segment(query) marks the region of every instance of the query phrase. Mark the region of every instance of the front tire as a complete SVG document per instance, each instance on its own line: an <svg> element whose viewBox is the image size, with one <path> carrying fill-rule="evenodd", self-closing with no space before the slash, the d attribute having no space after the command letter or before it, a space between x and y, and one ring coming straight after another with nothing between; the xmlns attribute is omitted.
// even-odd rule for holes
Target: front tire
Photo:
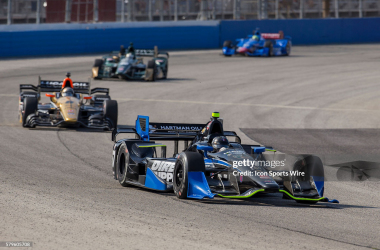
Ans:
<svg viewBox="0 0 380 250"><path fill-rule="evenodd" d="M292 42L288 41L286 47L286 51L285 56L289 56L291 52L291 43Z"/></svg>
<svg viewBox="0 0 380 250"><path fill-rule="evenodd" d="M36 112L38 108L38 99L34 97L27 97L24 99L23 110L22 119L22 123L23 127L27 127L27 117L31 114L36 113ZM33 127L35 126L31 126L29 127Z"/></svg>
<svg viewBox="0 0 380 250"><path fill-rule="evenodd" d="M128 180L127 175L129 164L129 153L127 149L126 151L126 147L123 143L123 145L121 145L118 151L117 159L116 164L116 176L121 186L126 187L131 185L127 183Z"/></svg>
<svg viewBox="0 0 380 250"><path fill-rule="evenodd" d="M188 183L188 172L204 172L205 168L204 159L202 155L196 152L190 152L186 151L186 152L181 153L179 157L176 162L174 171L173 176L173 188L174 192L179 199L187 199Z"/></svg>

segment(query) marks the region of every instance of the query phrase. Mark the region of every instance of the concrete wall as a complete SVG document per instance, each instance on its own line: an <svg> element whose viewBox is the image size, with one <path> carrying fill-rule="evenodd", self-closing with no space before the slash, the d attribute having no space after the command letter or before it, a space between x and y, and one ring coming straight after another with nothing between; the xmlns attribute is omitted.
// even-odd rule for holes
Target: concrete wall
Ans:
<svg viewBox="0 0 380 250"><path fill-rule="evenodd" d="M108 52L119 49L120 45L128 45L130 41L134 42L136 48L149 49L156 45L161 49L212 49L221 47L224 41L244 37L249 34L258 26L262 32L277 32L282 29L285 34L291 36L295 45L336 44L367 43L380 42L380 18L359 18L355 19L327 19L269 20L229 21L203 21L157 22L111 23L85 24L46 24L36 25L32 24L14 25L0 25L0 57L36 56Z"/></svg>

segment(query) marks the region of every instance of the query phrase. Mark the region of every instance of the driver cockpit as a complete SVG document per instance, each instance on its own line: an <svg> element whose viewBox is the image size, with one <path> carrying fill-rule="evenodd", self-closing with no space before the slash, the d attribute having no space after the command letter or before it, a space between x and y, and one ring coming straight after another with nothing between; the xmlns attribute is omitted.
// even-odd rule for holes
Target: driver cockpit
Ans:
<svg viewBox="0 0 380 250"><path fill-rule="evenodd" d="M70 78L71 74L69 72L66 74L66 78L63 81L62 86L61 93L60 93L62 97L74 97L75 95L74 89L73 82Z"/></svg>

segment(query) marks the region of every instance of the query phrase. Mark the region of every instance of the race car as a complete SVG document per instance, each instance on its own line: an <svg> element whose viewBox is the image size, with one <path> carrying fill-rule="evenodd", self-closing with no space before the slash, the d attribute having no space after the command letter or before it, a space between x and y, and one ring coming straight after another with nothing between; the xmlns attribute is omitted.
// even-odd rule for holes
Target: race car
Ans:
<svg viewBox="0 0 380 250"><path fill-rule="evenodd" d="M94 79L113 78L117 78L127 80L139 80L154 81L158 79L166 79L168 75L168 64L169 54L166 52L159 52L156 46L154 50L138 49L137 50L131 49L125 54L123 49L119 52L116 51L108 55L102 57L104 58L95 60L92 70L92 76ZM142 56L154 57L146 63L148 64L144 64Z"/></svg>
<svg viewBox="0 0 380 250"><path fill-rule="evenodd" d="M284 33L280 30L279 33L261 33L257 30L255 30L252 35L248 35L247 38L236 39L236 42L235 46L232 41L226 41L224 42L222 51L225 56L239 55L250 56L268 56L266 57L275 56L289 56L291 52L291 48L292 44L291 37L287 36L284 37Z"/></svg>
<svg viewBox="0 0 380 250"><path fill-rule="evenodd" d="M179 199L191 198L196 199L213 198L217 195L226 198L248 198L258 193L281 193L285 199L290 199L303 203L329 202L339 202L324 197L324 175L323 164L318 157L311 155L292 156L278 153L273 148L257 145L242 144L239 136L234 131L223 131L223 120L219 118L219 112L214 112L209 123L203 124L150 123L148 116L137 116L135 128L113 130L112 139L115 143L113 149L113 163L112 167L114 178L124 187L131 185L159 191L173 191ZM155 141L174 141L174 153L172 157L167 157L166 145ZM136 139L116 139L119 133L132 133L136 135ZM184 141L184 152L178 153L178 141ZM228 140L227 137L232 138L234 142ZM157 156L159 147L161 155Z"/></svg>
<svg viewBox="0 0 380 250"><path fill-rule="evenodd" d="M108 88L98 88L90 89L90 82L73 82L70 78L70 73L67 73L66 78L62 81L43 80L39 77L37 86L28 84L20 84L19 107L19 120L23 127L50 126L82 127L111 130L117 128L118 112L118 105L116 100L111 100ZM44 94L50 98L50 103L39 103L42 92L51 92ZM103 95L96 94L101 92Z"/></svg>

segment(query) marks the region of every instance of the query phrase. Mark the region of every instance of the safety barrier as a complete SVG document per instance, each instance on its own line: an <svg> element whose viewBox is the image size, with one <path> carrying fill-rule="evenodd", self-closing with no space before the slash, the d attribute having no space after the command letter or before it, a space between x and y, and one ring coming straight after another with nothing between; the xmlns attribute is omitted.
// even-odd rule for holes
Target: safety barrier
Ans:
<svg viewBox="0 0 380 250"><path fill-rule="evenodd" d="M277 32L281 30L287 35L291 36L295 45L339 44L368 43L380 42L380 18L356 18L352 19L336 19L270 20L228 21L197 21L163 22L115 23L81 24L48 24L0 25L0 57L18 57L75 54L100 53L118 50L121 44L128 46L129 42L133 41L136 48L149 49L156 45L161 49L170 50L209 49L220 48L225 40L234 40L252 33L257 27L264 32Z"/></svg>

